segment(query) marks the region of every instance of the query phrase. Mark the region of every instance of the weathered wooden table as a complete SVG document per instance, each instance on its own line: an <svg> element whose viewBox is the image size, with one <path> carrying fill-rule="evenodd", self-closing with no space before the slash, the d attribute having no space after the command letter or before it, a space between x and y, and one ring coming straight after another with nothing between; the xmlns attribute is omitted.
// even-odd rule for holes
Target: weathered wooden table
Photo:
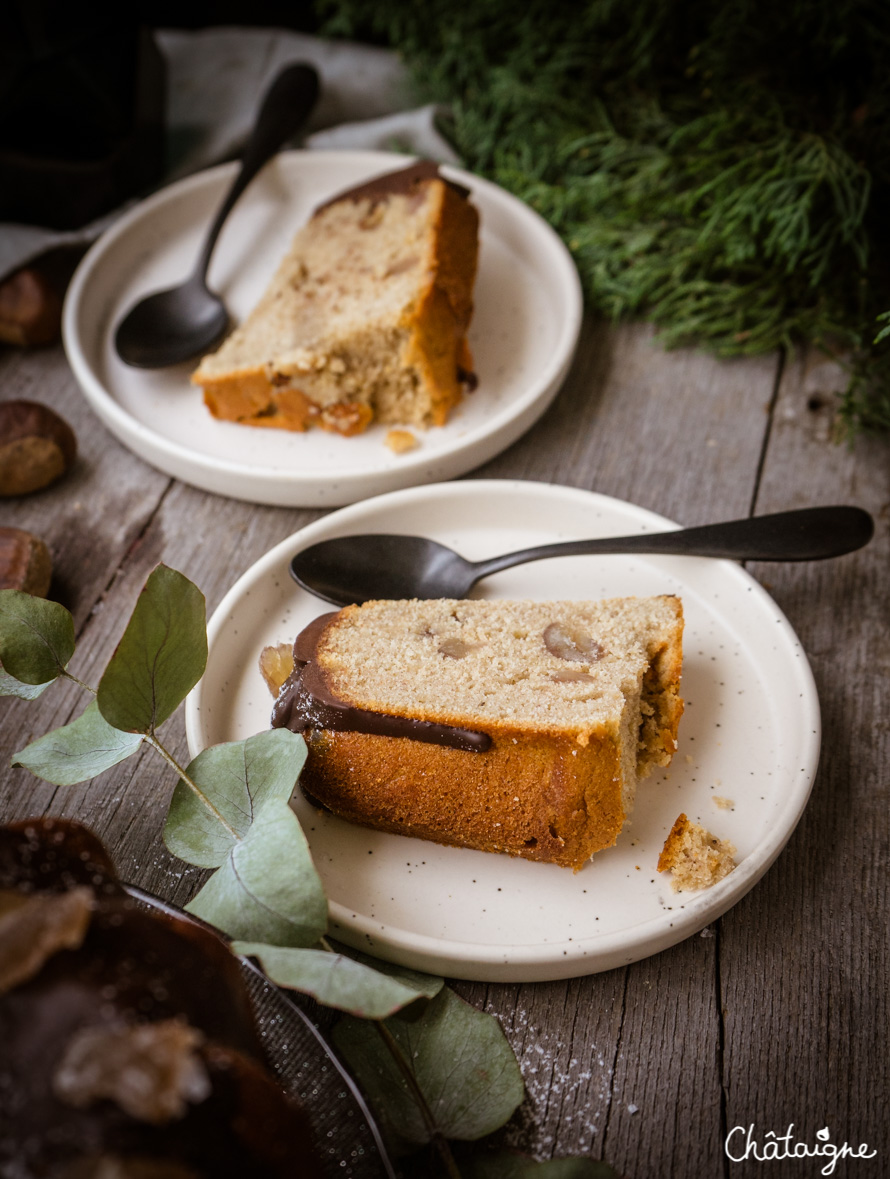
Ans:
<svg viewBox="0 0 890 1179"><path fill-rule="evenodd" d="M834 369L815 357L721 363L693 352L662 353L645 327L610 328L588 322L572 374L551 410L528 435L473 476L542 480L592 489L644 505L687 525L821 503L856 502L876 516L877 538L862 552L812 566L765 565L752 568L786 613L809 654L821 699L824 729L822 760L811 801L786 850L759 885L715 925L666 952L626 968L571 981L529 985L455 984L461 996L498 1016L520 1059L528 1095L508 1137L541 1158L579 1153L606 1159L632 1179L818 1175L824 1159L734 1163L723 1152L727 1132L752 1125L760 1145L794 1125L795 1139L813 1144L826 1126L835 1145L867 1143L872 1159L844 1159L833 1173L855 1179L890 1174L887 897L890 862L890 637L887 624L890 587L890 448L886 441L861 439L853 450L830 441ZM55 557L53 596L73 610L78 632L78 666L95 683L151 568L162 559L201 586L211 611L238 575L277 542L321 513L260 507L208 495L164 476L118 445L82 400L60 349L0 355L0 398L29 397L55 406L75 427L82 451L74 475L46 492L2 504L2 521L42 535ZM0 819L53 814L86 820L108 844L124 878L181 904L194 893L199 873L170 858L159 837L174 780L146 753L78 788L54 788L8 765L8 756L34 736L71 719L81 702L77 692L59 684L36 703L0 700ZM177 757L188 758L180 716L169 724L168 739Z"/></svg>

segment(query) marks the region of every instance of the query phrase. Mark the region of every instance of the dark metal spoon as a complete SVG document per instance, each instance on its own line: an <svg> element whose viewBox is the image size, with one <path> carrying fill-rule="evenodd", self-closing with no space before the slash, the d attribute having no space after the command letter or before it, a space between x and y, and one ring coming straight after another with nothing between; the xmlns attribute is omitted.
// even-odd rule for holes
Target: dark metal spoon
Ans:
<svg viewBox="0 0 890 1179"><path fill-rule="evenodd" d="M208 233L194 271L183 285L148 295L132 307L117 327L114 340L117 353L126 364L143 368L158 368L185 362L209 350L225 333L230 322L224 302L207 288L206 277L211 257L222 226L240 196L262 167L301 126L316 102L319 86L318 74L311 65L300 63L285 68L275 79L266 94L242 159L241 168Z"/></svg>
<svg viewBox="0 0 890 1179"><path fill-rule="evenodd" d="M663 533L644 533L626 537L609 537L540 546L476 562L468 561L449 548L429 539L416 536L373 534L340 537L322 541L297 553L290 563L291 574L300 586L322 599L341 606L374 599L463 598L477 581L493 573L524 563L558 556L640 553L771 561L816 560L843 555L867 544L874 532L873 519L864 509L847 506L828 506L798 510Z"/></svg>

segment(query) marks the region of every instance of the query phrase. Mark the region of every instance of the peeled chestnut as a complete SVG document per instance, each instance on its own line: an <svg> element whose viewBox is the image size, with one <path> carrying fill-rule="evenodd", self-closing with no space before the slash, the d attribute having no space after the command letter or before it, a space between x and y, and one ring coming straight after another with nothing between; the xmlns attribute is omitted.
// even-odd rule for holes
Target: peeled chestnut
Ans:
<svg viewBox="0 0 890 1179"><path fill-rule="evenodd" d="M548 651L554 656L563 660L588 664L599 661L606 653L605 649L579 626L553 622L547 626L543 633L543 641Z"/></svg>
<svg viewBox="0 0 890 1179"><path fill-rule="evenodd" d="M45 488L62 476L75 462L77 446L73 429L57 414L43 404L22 400L0 401L0 496L14 496L23 495Z"/></svg>

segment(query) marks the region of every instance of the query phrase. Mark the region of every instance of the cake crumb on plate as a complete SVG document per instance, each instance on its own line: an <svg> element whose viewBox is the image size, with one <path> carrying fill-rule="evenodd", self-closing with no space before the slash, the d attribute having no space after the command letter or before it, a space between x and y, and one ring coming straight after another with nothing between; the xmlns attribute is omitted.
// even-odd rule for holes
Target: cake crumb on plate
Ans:
<svg viewBox="0 0 890 1179"><path fill-rule="evenodd" d="M670 871L672 875L672 886L674 891L696 890L709 887L727 875L735 866L736 847L728 841L721 840L696 823L689 820L682 812L675 822L666 840L657 865L658 871Z"/></svg>
<svg viewBox="0 0 890 1179"><path fill-rule="evenodd" d="M408 430L390 429L387 433L384 440L386 446L392 451L397 454L404 453L414 449L419 445L417 438Z"/></svg>

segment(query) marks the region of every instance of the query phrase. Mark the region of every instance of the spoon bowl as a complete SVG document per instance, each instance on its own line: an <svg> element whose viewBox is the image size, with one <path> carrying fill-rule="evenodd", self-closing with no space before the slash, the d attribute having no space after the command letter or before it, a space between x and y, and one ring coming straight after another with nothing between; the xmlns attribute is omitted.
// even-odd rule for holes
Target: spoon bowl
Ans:
<svg viewBox="0 0 890 1179"><path fill-rule="evenodd" d="M874 522L866 511L852 506L824 506L661 533L642 533L627 537L607 537L540 546L472 563L444 545L424 537L383 534L369 534L334 538L312 545L293 556L290 573L301 587L326 601L341 606L375 599L464 598L480 578L523 563L562 556L631 553L698 556L744 560L781 561L818 560L842 555L866 545L874 533Z"/></svg>
<svg viewBox="0 0 890 1179"><path fill-rule="evenodd" d="M115 348L124 361L133 367L152 368L184 363L209 350L223 337L229 327L229 315L221 298L210 291L202 275L195 274L184 285L156 292L139 302L119 325L115 337ZM164 363L158 362L161 354Z"/></svg>
<svg viewBox="0 0 890 1179"><path fill-rule="evenodd" d="M318 95L319 83L317 72L308 64L298 63L287 67L277 76L265 96L244 154L239 172L208 232L193 273L179 286L150 294L130 309L116 328L114 340L116 352L127 365L142 368L159 368L184 363L206 352L223 337L229 325L229 316L222 299L208 288L206 278L213 250L224 223L238 199L263 166L299 128L311 112Z"/></svg>
<svg viewBox="0 0 890 1179"><path fill-rule="evenodd" d="M341 605L377 599L440 598L464 598L479 577L474 565L446 546L425 537L408 535L368 534L330 539L312 546L297 554L291 562L291 574L303 588L327 601Z"/></svg>

